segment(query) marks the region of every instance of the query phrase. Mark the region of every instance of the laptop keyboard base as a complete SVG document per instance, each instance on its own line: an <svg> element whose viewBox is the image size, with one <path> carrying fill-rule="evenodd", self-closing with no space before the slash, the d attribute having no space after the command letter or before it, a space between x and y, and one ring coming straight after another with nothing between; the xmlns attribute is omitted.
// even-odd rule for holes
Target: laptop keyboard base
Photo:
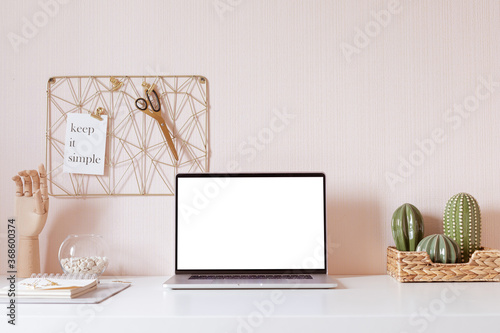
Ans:
<svg viewBox="0 0 500 333"><path fill-rule="evenodd" d="M189 277L189 280L215 280L238 279L274 279L278 280L301 279L312 279L312 276L307 274L263 274L253 274L251 275L193 275Z"/></svg>

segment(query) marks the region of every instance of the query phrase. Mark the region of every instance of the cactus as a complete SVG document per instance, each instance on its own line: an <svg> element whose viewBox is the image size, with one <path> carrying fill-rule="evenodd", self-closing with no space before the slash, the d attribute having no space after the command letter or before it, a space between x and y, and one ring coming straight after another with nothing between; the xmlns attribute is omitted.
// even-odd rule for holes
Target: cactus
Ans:
<svg viewBox="0 0 500 333"><path fill-rule="evenodd" d="M444 213L443 224L444 234L455 240L460 248L461 256L461 262L468 262L473 253L480 248L481 242L481 224L480 209L476 200L470 195L466 193L459 193L450 198L446 206Z"/></svg>
<svg viewBox="0 0 500 333"><path fill-rule="evenodd" d="M408 203L406 203L397 208L392 217L391 225L393 238L396 244L396 248L400 251L415 251L418 244L422 239L424 234L424 227L422 215L416 207Z"/></svg>
<svg viewBox="0 0 500 333"><path fill-rule="evenodd" d="M460 255L460 250L456 242L451 238L445 235L436 234L425 237L417 246L417 251L423 251L427 252L432 262L437 263L454 263L459 261Z"/></svg>

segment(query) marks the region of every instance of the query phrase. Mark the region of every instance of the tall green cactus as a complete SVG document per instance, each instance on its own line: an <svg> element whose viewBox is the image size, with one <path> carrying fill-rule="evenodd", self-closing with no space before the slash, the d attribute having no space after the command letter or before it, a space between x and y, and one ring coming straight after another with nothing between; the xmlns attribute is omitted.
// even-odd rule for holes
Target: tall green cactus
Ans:
<svg viewBox="0 0 500 333"><path fill-rule="evenodd" d="M406 203L397 208L392 217L391 225L393 238L396 244L396 248L400 251L415 251L419 242L422 240L424 233L424 225L422 215L416 207L408 203Z"/></svg>
<svg viewBox="0 0 500 333"><path fill-rule="evenodd" d="M460 248L462 262L468 262L473 253L481 247L481 222L480 209L478 203L470 194L464 193L458 193L450 198L445 208L443 220L443 224L444 234L455 240Z"/></svg>

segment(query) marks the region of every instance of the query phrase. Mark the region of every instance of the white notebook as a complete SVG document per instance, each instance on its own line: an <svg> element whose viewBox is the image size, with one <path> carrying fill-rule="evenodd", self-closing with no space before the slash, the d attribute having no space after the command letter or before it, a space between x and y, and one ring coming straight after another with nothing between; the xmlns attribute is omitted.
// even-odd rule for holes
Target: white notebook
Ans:
<svg viewBox="0 0 500 333"><path fill-rule="evenodd" d="M93 290L97 288L98 282L96 275L84 274L55 275L39 274L23 280L16 283L15 293L15 297L22 298L75 298ZM10 285L0 289L0 297L9 296L9 290L12 292Z"/></svg>

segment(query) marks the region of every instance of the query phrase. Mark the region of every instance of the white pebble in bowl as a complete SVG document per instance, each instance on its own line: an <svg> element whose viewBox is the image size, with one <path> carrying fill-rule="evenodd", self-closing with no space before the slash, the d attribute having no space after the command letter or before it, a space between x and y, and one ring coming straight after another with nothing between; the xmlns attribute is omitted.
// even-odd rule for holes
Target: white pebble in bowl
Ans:
<svg viewBox="0 0 500 333"><path fill-rule="evenodd" d="M105 269L108 265L108 261L107 257L98 257L91 257L71 258L61 258L61 264L63 268L66 273L84 273L101 274Z"/></svg>

